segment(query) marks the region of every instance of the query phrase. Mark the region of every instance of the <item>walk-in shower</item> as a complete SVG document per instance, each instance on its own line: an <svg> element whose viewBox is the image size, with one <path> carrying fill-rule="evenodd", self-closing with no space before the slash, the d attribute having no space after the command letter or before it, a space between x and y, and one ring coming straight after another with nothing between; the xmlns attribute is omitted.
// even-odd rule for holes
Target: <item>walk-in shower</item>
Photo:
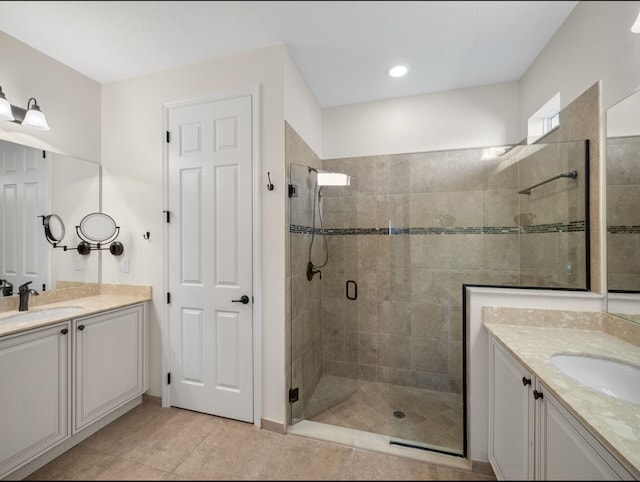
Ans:
<svg viewBox="0 0 640 482"><path fill-rule="evenodd" d="M305 422L375 434L393 444L466 457L466 328L463 285L588 289L588 208L585 196L588 184L587 143L578 142L512 147L500 157L483 157L484 148L320 160L288 126L287 157L291 197L289 201L289 266L288 368L290 376L290 424ZM348 185L320 185L317 175L324 171L350 176ZM307 277L308 264L322 275Z"/></svg>

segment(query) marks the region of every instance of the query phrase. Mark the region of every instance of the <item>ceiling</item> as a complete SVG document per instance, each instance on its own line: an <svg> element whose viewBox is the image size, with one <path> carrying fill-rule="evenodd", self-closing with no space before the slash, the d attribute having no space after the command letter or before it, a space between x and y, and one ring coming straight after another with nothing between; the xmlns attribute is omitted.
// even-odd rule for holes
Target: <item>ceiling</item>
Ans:
<svg viewBox="0 0 640 482"><path fill-rule="evenodd" d="M577 1L395 1L0 1L0 30L101 83L108 83L279 44L286 45L321 107L328 107L519 80L576 5ZM404 78L394 79L385 76L386 69L396 63L408 64L409 72Z"/></svg>

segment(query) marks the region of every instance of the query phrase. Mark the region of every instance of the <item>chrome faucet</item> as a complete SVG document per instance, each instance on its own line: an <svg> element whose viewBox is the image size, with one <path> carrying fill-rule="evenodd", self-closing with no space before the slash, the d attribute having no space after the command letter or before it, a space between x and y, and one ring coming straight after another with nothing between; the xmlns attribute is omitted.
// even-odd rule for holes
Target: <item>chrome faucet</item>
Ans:
<svg viewBox="0 0 640 482"><path fill-rule="evenodd" d="M32 283L32 280L19 286L18 290L19 294L19 311L28 311L28 306L29 296L30 294L39 295L39 294L36 290L28 288L28 285Z"/></svg>

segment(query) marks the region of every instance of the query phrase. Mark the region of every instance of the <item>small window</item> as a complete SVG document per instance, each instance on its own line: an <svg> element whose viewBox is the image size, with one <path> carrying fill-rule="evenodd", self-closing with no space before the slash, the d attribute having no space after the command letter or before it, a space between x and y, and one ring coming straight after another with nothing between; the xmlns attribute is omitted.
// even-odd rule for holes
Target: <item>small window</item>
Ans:
<svg viewBox="0 0 640 482"><path fill-rule="evenodd" d="M535 113L528 119L528 124L527 143L529 144L533 143L552 130L559 126L560 122L560 93L557 93Z"/></svg>
<svg viewBox="0 0 640 482"><path fill-rule="evenodd" d="M552 113L545 117L544 126L544 134L548 133L549 132L555 128L559 126L560 121L559 116L559 110L558 110L553 113Z"/></svg>

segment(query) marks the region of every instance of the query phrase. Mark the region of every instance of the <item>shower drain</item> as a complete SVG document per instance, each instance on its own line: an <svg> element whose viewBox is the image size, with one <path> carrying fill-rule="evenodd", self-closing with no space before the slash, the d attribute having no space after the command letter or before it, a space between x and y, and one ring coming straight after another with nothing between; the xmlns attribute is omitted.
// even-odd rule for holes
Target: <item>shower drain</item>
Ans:
<svg viewBox="0 0 640 482"><path fill-rule="evenodd" d="M393 416L396 418L401 419L405 418L405 413L399 410L397 410L393 412Z"/></svg>

